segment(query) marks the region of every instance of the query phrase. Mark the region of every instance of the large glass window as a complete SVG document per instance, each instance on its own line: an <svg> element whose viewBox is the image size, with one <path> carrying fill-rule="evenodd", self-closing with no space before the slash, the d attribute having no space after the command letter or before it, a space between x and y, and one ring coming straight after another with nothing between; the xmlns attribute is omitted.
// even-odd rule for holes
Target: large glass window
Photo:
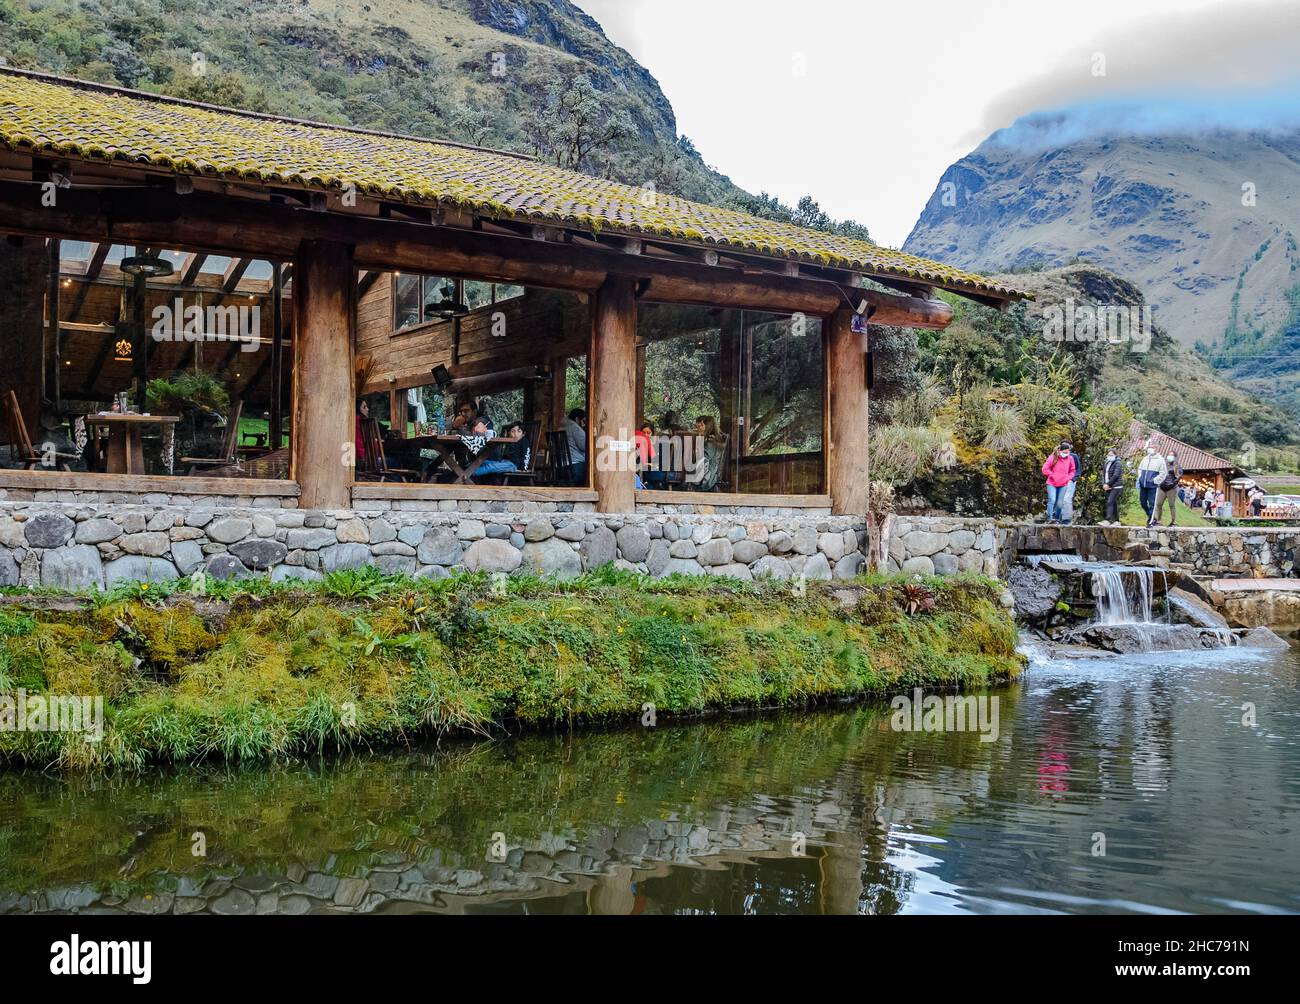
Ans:
<svg viewBox="0 0 1300 1004"><path fill-rule="evenodd" d="M288 478L288 407L292 372L291 279L283 279L283 264L237 254L217 255L178 248L144 247L0 236L0 396L4 404L8 466L93 473Z"/></svg>
<svg viewBox="0 0 1300 1004"><path fill-rule="evenodd" d="M815 494L823 489L823 352L821 324L816 318L716 308L647 304L640 306L638 324L638 406L643 428L654 440L654 461L643 474L644 487L784 494Z"/></svg>
<svg viewBox="0 0 1300 1004"><path fill-rule="evenodd" d="M359 425L357 480L436 484L477 484L584 488L588 486L586 417L588 381L586 349L590 341L589 298L573 293L480 280L392 273L388 282L373 281L360 274L357 343L360 420L374 424ZM474 431L476 419L485 417L496 437L485 445ZM384 448L367 452L364 430ZM434 295L434 309L424 308Z"/></svg>
<svg viewBox="0 0 1300 1004"><path fill-rule="evenodd" d="M392 278L393 330L398 331L442 319L450 319L524 295L524 287L490 282L406 273L394 273Z"/></svg>

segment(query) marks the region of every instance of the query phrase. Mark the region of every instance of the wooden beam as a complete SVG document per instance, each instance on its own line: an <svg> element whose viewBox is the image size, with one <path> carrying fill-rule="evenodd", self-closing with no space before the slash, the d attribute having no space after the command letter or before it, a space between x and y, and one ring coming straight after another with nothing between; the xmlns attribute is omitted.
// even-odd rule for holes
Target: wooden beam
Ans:
<svg viewBox="0 0 1300 1004"><path fill-rule="evenodd" d="M66 314L66 320L75 322L94 283L100 274L112 246L111 242L104 241L96 244L89 260L86 274L82 277L75 277L79 285L71 301Z"/></svg>
<svg viewBox="0 0 1300 1004"><path fill-rule="evenodd" d="M96 491L119 493L161 492L171 494L211 496L261 496L294 497L299 495L299 487L292 481L279 480L202 477L120 475L47 471L24 471L0 468L0 489Z"/></svg>
<svg viewBox="0 0 1300 1004"><path fill-rule="evenodd" d="M594 502L598 500L597 492L588 489L511 486L505 487L461 485L416 485L385 483L355 483L352 488L353 500L480 500L485 501Z"/></svg>
<svg viewBox="0 0 1300 1004"><path fill-rule="evenodd" d="M350 503L355 458L351 448L355 441L354 336L356 287L355 266L351 248L343 243L309 240L302 243L295 256L294 341L295 376L292 395L291 478L299 484L303 508L346 508Z"/></svg>
<svg viewBox="0 0 1300 1004"><path fill-rule="evenodd" d="M730 506L751 506L777 508L832 508L832 496L820 494L808 495L765 494L667 491L661 490L639 490L634 493L637 504L655 505Z"/></svg>
<svg viewBox="0 0 1300 1004"><path fill-rule="evenodd" d="M189 257L183 269L179 285L186 287L194 286L209 256L206 252L192 252Z"/></svg>
<svg viewBox="0 0 1300 1004"><path fill-rule="evenodd" d="M27 186L0 182L0 219L9 231L41 235L193 247L220 253L236 247L248 255L273 259L291 257L300 239L353 243L357 265L368 269L414 271L593 293L610 274L650 280L643 298L652 301L735 307L822 316L865 297L875 309L872 323L942 329L952 320L952 309L945 303L863 290L847 290L835 283L781 275L751 276L738 269L708 268L702 264L534 241L530 239L334 213L317 213L285 206L199 193L183 197L158 191L72 189L62 194L58 210L39 206Z"/></svg>
<svg viewBox="0 0 1300 1004"><path fill-rule="evenodd" d="M377 270L366 270L358 283L358 292L357 296L358 300L362 299L371 289L384 272Z"/></svg>
<svg viewBox="0 0 1300 1004"><path fill-rule="evenodd" d="M592 342L589 354L590 386L588 465L592 487L599 495L598 512L631 513L635 511L635 484L636 326L637 308L633 281L626 277L610 276L595 294L592 307Z"/></svg>
<svg viewBox="0 0 1300 1004"><path fill-rule="evenodd" d="M832 499L832 513L838 515L865 515L868 501L868 398L865 366L866 336L852 332L852 311L840 310L832 315L827 325L825 363L827 387L827 413L826 470L827 490Z"/></svg>

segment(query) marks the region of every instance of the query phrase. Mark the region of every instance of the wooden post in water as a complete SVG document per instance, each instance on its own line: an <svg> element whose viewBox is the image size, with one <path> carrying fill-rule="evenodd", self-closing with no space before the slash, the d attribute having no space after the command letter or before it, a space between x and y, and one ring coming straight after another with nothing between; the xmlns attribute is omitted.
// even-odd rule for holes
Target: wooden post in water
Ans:
<svg viewBox="0 0 1300 1004"><path fill-rule="evenodd" d="M609 276L593 297L592 339L589 361L591 385L589 417L588 464L592 487L599 493L598 512L631 513L635 511L635 445L634 441L636 392L636 303L633 280L625 277ZM626 444L631 453L609 452L609 444L615 441ZM604 440L606 456L602 459L596 444Z"/></svg>
<svg viewBox="0 0 1300 1004"><path fill-rule="evenodd" d="M345 508L351 505L350 491L355 462L351 448L355 441L354 339L356 278L351 246L335 242L304 240L294 258L294 336L292 401L291 472L299 487L301 508Z"/></svg>
<svg viewBox="0 0 1300 1004"><path fill-rule="evenodd" d="M832 512L837 515L866 515L869 484L868 459L868 392L866 386L866 336L854 333L851 328L853 312L842 308L830 316L826 341L826 371L828 411L826 453L827 489L832 498Z"/></svg>

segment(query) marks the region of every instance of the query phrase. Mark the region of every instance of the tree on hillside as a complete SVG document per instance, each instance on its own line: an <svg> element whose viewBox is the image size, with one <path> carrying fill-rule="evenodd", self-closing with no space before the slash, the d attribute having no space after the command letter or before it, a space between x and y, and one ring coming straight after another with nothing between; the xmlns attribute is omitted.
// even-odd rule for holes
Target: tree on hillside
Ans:
<svg viewBox="0 0 1300 1004"><path fill-rule="evenodd" d="M552 81L546 87L544 99L523 128L537 155L565 168L579 170L589 165L597 154L609 154L623 141L637 135L636 128L626 110L613 108L585 74L580 73Z"/></svg>

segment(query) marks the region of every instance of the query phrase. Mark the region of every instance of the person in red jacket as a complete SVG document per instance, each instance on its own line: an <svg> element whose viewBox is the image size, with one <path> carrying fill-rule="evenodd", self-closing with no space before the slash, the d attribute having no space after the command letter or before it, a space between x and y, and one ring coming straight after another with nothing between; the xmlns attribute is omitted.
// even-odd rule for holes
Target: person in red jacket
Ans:
<svg viewBox="0 0 1300 1004"><path fill-rule="evenodd" d="M1047 458L1042 467L1042 473L1046 480L1047 504L1047 522L1052 523L1060 522L1062 505L1065 500L1064 491L1072 482L1077 468L1070 442L1064 442Z"/></svg>

